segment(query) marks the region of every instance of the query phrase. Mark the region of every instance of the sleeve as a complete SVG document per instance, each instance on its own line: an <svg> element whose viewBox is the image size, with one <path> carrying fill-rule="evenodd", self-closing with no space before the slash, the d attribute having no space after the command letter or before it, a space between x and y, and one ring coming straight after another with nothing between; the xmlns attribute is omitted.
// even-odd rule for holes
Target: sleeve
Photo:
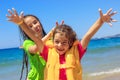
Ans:
<svg viewBox="0 0 120 80"><path fill-rule="evenodd" d="M78 48L79 54L80 60L81 60L87 49L84 49L79 41Z"/></svg>
<svg viewBox="0 0 120 80"><path fill-rule="evenodd" d="M41 51L40 56L42 56L47 63L48 53L48 47L45 45L42 52Z"/></svg>
<svg viewBox="0 0 120 80"><path fill-rule="evenodd" d="M25 50L28 54L29 50L28 52L29 47L34 45L34 42L30 40L25 40L23 44L24 51Z"/></svg>

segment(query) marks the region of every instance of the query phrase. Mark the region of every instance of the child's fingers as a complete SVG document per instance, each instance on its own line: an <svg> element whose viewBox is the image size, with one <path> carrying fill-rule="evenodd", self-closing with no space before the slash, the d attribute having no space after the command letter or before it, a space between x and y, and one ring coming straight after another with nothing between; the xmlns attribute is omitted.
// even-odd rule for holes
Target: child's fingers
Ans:
<svg viewBox="0 0 120 80"><path fill-rule="evenodd" d="M112 16L118 13L116 12L118 11L115 11L109 15Z"/></svg>
<svg viewBox="0 0 120 80"><path fill-rule="evenodd" d="M104 16L103 15L102 10L99 8L100 17Z"/></svg>
<svg viewBox="0 0 120 80"><path fill-rule="evenodd" d="M56 26L58 26L58 21L56 21Z"/></svg>
<svg viewBox="0 0 120 80"><path fill-rule="evenodd" d="M8 18L12 18L12 16L8 16L6 13L6 17Z"/></svg>
<svg viewBox="0 0 120 80"><path fill-rule="evenodd" d="M64 20L62 20L61 25L65 24L64 23Z"/></svg>
<svg viewBox="0 0 120 80"><path fill-rule="evenodd" d="M24 17L24 13L23 10L20 14L20 17L23 18Z"/></svg>
<svg viewBox="0 0 120 80"><path fill-rule="evenodd" d="M7 21L11 21L12 23L12 19L7 19Z"/></svg>
<svg viewBox="0 0 120 80"><path fill-rule="evenodd" d="M9 9L8 8L8 13L11 15L13 15L12 11Z"/></svg>
<svg viewBox="0 0 120 80"><path fill-rule="evenodd" d="M110 8L107 12L106 14L109 15L112 10L112 8Z"/></svg>
<svg viewBox="0 0 120 80"><path fill-rule="evenodd" d="M118 21L114 19L113 21L113 19L110 21L115 22L116 22Z"/></svg>
<svg viewBox="0 0 120 80"><path fill-rule="evenodd" d="M62 20L61 24L58 24L58 21L56 21L56 26L61 25L65 24L64 23L64 20Z"/></svg>
<svg viewBox="0 0 120 80"><path fill-rule="evenodd" d="M112 27L112 23L110 22L107 23L111 26L109 27Z"/></svg>
<svg viewBox="0 0 120 80"><path fill-rule="evenodd" d="M18 15L17 11L13 8L12 9L14 13L14 15L18 16Z"/></svg>
<svg viewBox="0 0 120 80"><path fill-rule="evenodd" d="M108 22L117 22L117 20L110 18L110 21Z"/></svg>

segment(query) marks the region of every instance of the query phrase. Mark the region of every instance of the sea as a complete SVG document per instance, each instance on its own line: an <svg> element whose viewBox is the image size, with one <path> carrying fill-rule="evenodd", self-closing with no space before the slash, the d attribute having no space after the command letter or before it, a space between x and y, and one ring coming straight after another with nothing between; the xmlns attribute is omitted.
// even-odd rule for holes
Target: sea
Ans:
<svg viewBox="0 0 120 80"><path fill-rule="evenodd" d="M83 73L83 80L120 80L120 37L105 37L107 38L92 39L89 44L87 50L87 51L83 57L81 61ZM23 54L23 50L19 48L9 48L5 49L0 49L0 80L18 80L20 79L20 75L22 67ZM24 78L23 80L25 80Z"/></svg>

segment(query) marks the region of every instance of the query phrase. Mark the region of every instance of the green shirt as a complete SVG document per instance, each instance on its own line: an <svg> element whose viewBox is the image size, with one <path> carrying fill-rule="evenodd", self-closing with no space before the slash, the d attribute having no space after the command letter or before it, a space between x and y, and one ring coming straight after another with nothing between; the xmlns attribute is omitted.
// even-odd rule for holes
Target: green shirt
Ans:
<svg viewBox="0 0 120 80"><path fill-rule="evenodd" d="M25 40L23 44L23 47L26 52L27 53L30 65L30 70L28 74L28 79L31 80L44 80L44 68L46 63L44 59L38 54L40 53L32 54L28 51L29 47L34 45L35 43L33 41L29 40Z"/></svg>

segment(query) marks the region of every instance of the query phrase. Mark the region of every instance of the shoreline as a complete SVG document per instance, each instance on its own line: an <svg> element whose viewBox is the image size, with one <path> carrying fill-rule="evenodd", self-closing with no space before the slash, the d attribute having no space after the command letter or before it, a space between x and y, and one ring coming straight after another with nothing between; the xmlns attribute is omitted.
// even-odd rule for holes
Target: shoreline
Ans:
<svg viewBox="0 0 120 80"><path fill-rule="evenodd" d="M114 74L110 74L99 76L85 76L84 75L83 80L119 80L120 78L120 73L116 73Z"/></svg>

